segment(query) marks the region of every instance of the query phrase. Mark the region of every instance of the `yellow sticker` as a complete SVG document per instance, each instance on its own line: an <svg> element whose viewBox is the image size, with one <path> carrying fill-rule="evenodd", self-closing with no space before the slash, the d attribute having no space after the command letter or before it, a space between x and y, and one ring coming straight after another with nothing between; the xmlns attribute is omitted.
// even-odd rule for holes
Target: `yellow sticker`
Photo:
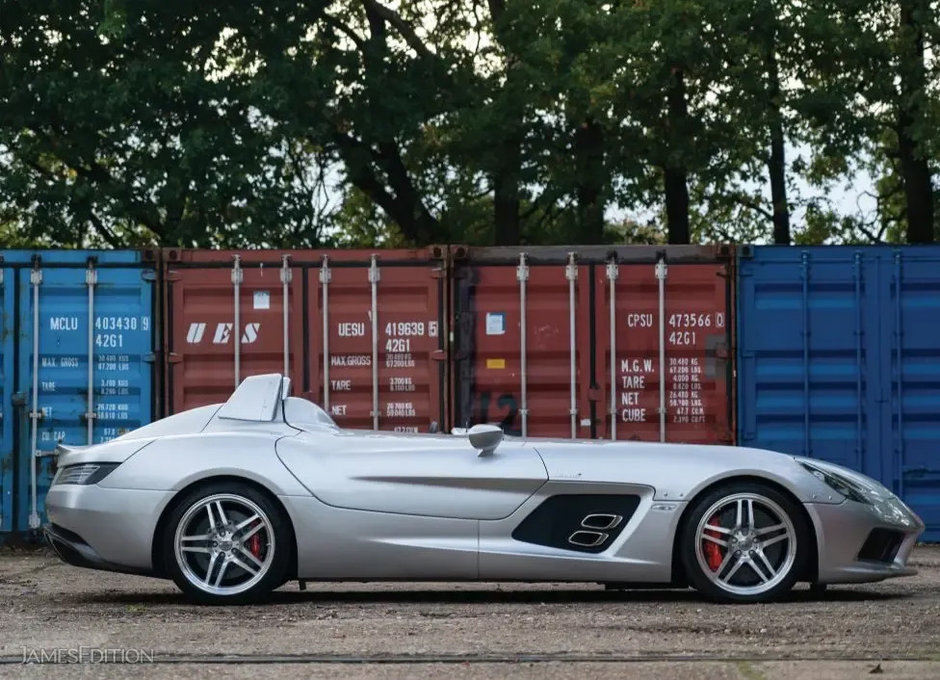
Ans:
<svg viewBox="0 0 940 680"><path fill-rule="evenodd" d="M505 369L505 359L501 358L496 359L492 358L488 358L486 361L486 369Z"/></svg>

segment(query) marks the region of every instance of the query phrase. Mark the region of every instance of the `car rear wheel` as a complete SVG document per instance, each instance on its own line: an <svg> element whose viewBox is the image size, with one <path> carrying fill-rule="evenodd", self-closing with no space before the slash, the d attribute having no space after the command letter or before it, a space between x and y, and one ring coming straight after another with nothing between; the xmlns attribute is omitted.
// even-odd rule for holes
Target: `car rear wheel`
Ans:
<svg viewBox="0 0 940 680"><path fill-rule="evenodd" d="M180 499L171 512L163 538L164 561L174 581L188 595L199 602L217 604L240 603L262 599L287 579L292 542L289 521L281 508L265 494L246 484L219 482L201 486Z"/></svg>
<svg viewBox="0 0 940 680"><path fill-rule="evenodd" d="M724 602L762 602L771 600L789 591L803 573L806 556L809 552L809 532L802 514L794 501L774 488L757 483L739 482L725 485L708 493L695 502L681 532L680 556L687 576L694 587L709 598Z"/></svg>

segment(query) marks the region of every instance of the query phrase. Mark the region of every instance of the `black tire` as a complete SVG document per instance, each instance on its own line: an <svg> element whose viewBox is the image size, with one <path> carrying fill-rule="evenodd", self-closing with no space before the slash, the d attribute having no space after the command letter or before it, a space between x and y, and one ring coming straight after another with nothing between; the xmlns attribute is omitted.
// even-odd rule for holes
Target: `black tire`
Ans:
<svg viewBox="0 0 940 680"><path fill-rule="evenodd" d="M242 604L264 600L272 591L289 580L293 540L292 524L281 506L267 494L248 484L236 481L210 481L188 492L177 500L169 514L160 541L160 548L166 570L178 587L193 601L203 604ZM184 536L194 537L190 540L176 540Z"/></svg>
<svg viewBox="0 0 940 680"><path fill-rule="evenodd" d="M755 482L741 481L724 484L695 499L680 529L678 551L688 582L701 593L714 601L728 603L754 603L771 601L787 593L804 574L807 558L811 553L812 536L801 509L791 498L771 486ZM753 508L753 518L748 517L749 508Z"/></svg>

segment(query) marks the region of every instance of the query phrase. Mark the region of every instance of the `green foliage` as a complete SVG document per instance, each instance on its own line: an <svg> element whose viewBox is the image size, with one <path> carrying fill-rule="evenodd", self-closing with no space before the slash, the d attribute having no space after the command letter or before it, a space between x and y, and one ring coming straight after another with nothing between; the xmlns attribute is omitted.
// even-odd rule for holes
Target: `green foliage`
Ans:
<svg viewBox="0 0 940 680"><path fill-rule="evenodd" d="M783 234L799 243L899 242L939 232L940 87L937 0L726 0L598 1L594 0L426 0L399 4L384 0L277 0L200 4L152 0L0 1L0 246L40 244L53 246L388 247L434 243L762 242ZM829 193L857 176L873 188L865 210L835 203Z"/></svg>

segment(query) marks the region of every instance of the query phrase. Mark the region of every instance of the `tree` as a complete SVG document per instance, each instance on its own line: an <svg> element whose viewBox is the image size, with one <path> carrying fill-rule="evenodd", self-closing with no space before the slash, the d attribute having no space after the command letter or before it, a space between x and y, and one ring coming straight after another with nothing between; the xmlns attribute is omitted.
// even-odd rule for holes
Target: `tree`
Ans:
<svg viewBox="0 0 940 680"><path fill-rule="evenodd" d="M15 207L25 234L52 244L129 246L146 244L187 246L277 244L284 242L272 226L287 222L305 227L292 235L293 242L318 244L317 227L302 218L311 211L309 189L299 179L298 166L314 165L305 148L257 112L244 51L234 35L253 18L239 7L199 7L154 1L69 4L5 0L0 8L3 24L0 64L0 145L11 152L0 186L0 203Z"/></svg>
<svg viewBox="0 0 940 680"><path fill-rule="evenodd" d="M848 158L860 159L862 166L882 169L886 174L876 179L879 189L893 192L899 188L904 197L903 232L910 243L932 242L938 229L933 167L940 152L935 131L940 123L940 93L934 85L940 73L935 59L932 65L927 62L927 44L938 35L937 3L929 0L881 0L877 2L814 0L805 4L806 79L813 84L802 105L815 139L822 166L845 172ZM891 205L893 196L878 194L879 209ZM895 174L898 181L882 181Z"/></svg>

